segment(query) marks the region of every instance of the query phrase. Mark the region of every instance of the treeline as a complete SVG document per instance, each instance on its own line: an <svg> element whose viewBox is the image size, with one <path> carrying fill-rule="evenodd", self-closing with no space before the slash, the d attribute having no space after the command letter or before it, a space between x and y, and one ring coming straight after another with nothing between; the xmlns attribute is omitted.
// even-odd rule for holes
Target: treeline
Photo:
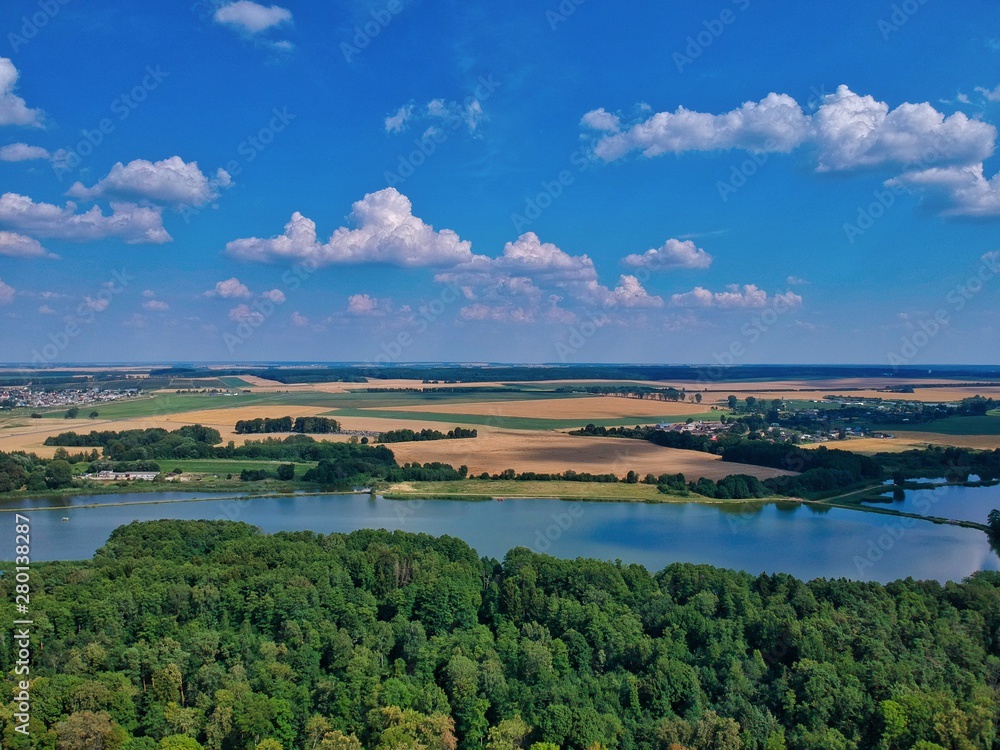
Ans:
<svg viewBox="0 0 1000 750"><path fill-rule="evenodd" d="M341 425L337 420L323 417L298 417L294 419L290 416L275 418L259 418L237 421L234 430L236 434L290 433L300 433L323 434L338 433L341 429Z"/></svg>
<svg viewBox="0 0 1000 750"><path fill-rule="evenodd" d="M635 384L622 384L620 385L573 385L559 386L554 391L558 393L586 393L598 395L611 395L644 399L667 401L684 401L687 394L685 389L679 390L673 387L662 388ZM700 393L696 395L698 402L702 401Z"/></svg>
<svg viewBox="0 0 1000 750"><path fill-rule="evenodd" d="M130 461L152 459L192 459L213 457L213 447L223 441L218 430L200 425L187 425L170 432L161 428L154 428L119 431L92 431L86 434L67 432L46 438L43 444L53 446L82 447L101 447L105 458L116 461Z"/></svg>
<svg viewBox="0 0 1000 750"><path fill-rule="evenodd" d="M409 429L399 429L380 433L376 441L382 443L416 442L449 439L476 438L479 432L475 429L468 429L460 427L455 427L446 433L436 430L427 428L416 431Z"/></svg>
<svg viewBox="0 0 1000 750"><path fill-rule="evenodd" d="M40 458L34 454L19 452L8 453L0 451L0 493L6 493L24 489L34 492L71 486L73 475L71 464L64 458L49 460Z"/></svg>
<svg viewBox="0 0 1000 750"><path fill-rule="evenodd" d="M518 547L502 560L482 559L460 539L371 530L325 536L309 532L264 534L249 525L226 522L156 521L120 527L90 561L32 565L32 610L36 643L32 666L30 735L17 734L14 702L0 707L0 745L11 750L224 750L559 749L618 748L622 750L990 750L996 747L1000 707L1000 573L979 572L963 583L900 581L888 585L821 579L806 583L787 575L754 575L701 565L673 564L654 574L637 565L551 558ZM1 631L0 669L8 702L17 693L12 635ZM0 617L13 621L16 580L0 577Z"/></svg>

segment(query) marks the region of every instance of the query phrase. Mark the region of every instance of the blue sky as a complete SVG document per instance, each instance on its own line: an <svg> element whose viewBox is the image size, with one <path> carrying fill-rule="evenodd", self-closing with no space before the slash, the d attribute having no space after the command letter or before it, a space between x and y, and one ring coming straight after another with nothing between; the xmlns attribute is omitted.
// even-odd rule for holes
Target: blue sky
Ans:
<svg viewBox="0 0 1000 750"><path fill-rule="evenodd" d="M676 4L582 0L497 5L409 0L263 4L214 0L125 4L73 0L17 1L0 10L0 360L11 362L284 360L736 363L996 363L1000 340L1000 161L994 156L1000 114L1000 10L995 3L877 2L838 7L736 0Z"/></svg>

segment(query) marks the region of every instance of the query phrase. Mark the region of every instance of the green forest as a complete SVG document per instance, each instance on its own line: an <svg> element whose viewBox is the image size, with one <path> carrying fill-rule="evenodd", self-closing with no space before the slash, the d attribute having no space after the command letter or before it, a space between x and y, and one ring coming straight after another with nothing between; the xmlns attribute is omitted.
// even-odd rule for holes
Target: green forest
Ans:
<svg viewBox="0 0 1000 750"><path fill-rule="evenodd" d="M757 575L679 563L653 574L641 566L547 557L519 547L500 560L482 559L459 539L374 530L324 536L309 532L266 534L242 523L159 521L122 526L91 561L38 563L32 569L34 636L30 738L14 732L13 704L0 705L0 742L11 750L216 750L563 749L761 750L796 749L958 750L999 748L1000 573L979 572L963 583L899 581L888 585L821 579L806 583L784 574ZM9 697L14 695L12 633L4 629L0 659ZM6 623L13 620L14 581L9 573L0 580L0 610Z"/></svg>

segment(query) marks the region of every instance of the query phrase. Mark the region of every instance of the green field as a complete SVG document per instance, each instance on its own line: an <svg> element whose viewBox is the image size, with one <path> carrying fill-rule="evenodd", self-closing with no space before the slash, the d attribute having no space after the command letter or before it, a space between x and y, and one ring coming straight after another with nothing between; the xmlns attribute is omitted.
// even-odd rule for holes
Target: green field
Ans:
<svg viewBox="0 0 1000 750"><path fill-rule="evenodd" d="M579 482L561 481L523 481L481 480L470 480L439 482L411 482L400 485L393 485L383 493L386 497L395 498L417 497L446 499L452 497L475 498L557 498L591 500L666 502L670 500L688 500L684 498L673 497L659 493L656 486L641 484ZM692 495L690 500L704 500L700 496Z"/></svg>
<svg viewBox="0 0 1000 750"><path fill-rule="evenodd" d="M985 416L962 416L950 417L925 423L888 425L880 426L881 429L891 432L921 432L960 436L987 435L1000 435L1000 417L987 415Z"/></svg>
<svg viewBox="0 0 1000 750"><path fill-rule="evenodd" d="M81 415L85 415L93 410L97 411L101 420L113 420L146 417L190 411L244 406L248 404L273 402L275 396L268 394L242 394L235 396L213 396L205 394L184 394L160 393L153 396L103 404L89 405L81 408ZM64 412L65 408L51 410L55 412Z"/></svg>
<svg viewBox="0 0 1000 750"><path fill-rule="evenodd" d="M249 383L241 378L232 376L218 378L219 381L229 388L249 388L253 385Z"/></svg>
<svg viewBox="0 0 1000 750"><path fill-rule="evenodd" d="M184 460L165 459L157 461L163 471L170 472L180 468L183 472L225 475L228 474L239 475L242 469L267 469L276 471L278 466L287 462L260 460L217 459L190 459ZM316 462L306 462L304 463L296 463L296 478L300 478L309 469L315 466Z"/></svg>
<svg viewBox="0 0 1000 750"><path fill-rule="evenodd" d="M522 417L507 417L500 415L485 414L481 415L436 413L438 412L378 410L357 408L341 408L322 414L331 417L354 417L425 421L448 423L456 425L483 425L507 429L536 430L556 430L578 428L590 423L599 426L633 426L637 424L654 424L660 422L684 422L688 417L696 420L715 421L723 413L719 411L688 415L650 416L637 417L633 416L602 419L553 419Z"/></svg>

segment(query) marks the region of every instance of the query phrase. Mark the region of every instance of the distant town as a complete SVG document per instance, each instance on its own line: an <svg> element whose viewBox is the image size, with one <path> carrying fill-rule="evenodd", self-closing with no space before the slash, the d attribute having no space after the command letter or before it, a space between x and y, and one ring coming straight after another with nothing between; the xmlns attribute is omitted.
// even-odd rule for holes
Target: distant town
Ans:
<svg viewBox="0 0 1000 750"><path fill-rule="evenodd" d="M117 389L88 388L84 389L49 389L26 387L1 387L0 392L0 409L29 408L79 407L140 397L144 392L139 388Z"/></svg>

